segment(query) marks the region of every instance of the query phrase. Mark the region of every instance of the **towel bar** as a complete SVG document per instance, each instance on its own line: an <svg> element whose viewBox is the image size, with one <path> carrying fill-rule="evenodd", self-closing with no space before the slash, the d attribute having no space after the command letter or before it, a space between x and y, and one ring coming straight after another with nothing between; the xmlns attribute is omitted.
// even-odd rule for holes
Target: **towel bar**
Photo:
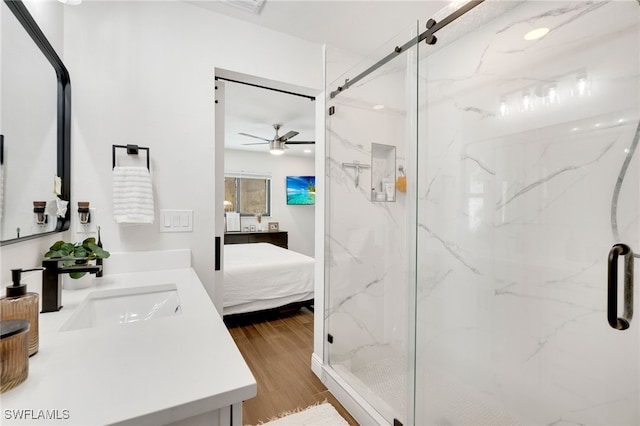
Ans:
<svg viewBox="0 0 640 426"><path fill-rule="evenodd" d="M112 168L115 168L116 164L116 158L115 154L116 152L116 148L122 148L127 150L127 155L138 155L139 150L147 150L147 168L150 172L150 151L148 147L140 147L134 144L129 144L127 145L112 145Z"/></svg>

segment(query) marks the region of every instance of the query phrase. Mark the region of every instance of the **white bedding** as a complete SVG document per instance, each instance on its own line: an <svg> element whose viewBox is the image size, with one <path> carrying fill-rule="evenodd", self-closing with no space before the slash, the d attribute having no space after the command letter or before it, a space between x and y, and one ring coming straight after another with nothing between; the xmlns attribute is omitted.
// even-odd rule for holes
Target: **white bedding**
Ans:
<svg viewBox="0 0 640 426"><path fill-rule="evenodd" d="M267 243L252 243L250 244L230 244L224 246L224 282L223 315L243 313L279 307L290 303L311 300L314 296L314 259L308 256Z"/></svg>

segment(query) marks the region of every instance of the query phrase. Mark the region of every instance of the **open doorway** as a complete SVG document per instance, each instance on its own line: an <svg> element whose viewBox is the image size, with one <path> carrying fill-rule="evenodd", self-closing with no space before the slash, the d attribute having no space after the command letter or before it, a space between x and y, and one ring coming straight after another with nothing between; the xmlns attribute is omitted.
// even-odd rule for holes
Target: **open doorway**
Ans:
<svg viewBox="0 0 640 426"><path fill-rule="evenodd" d="M286 204L286 175L315 175L314 152L314 143L304 144L301 153L297 145L287 143L286 154L277 157L269 154L269 139L274 137L278 130L285 129L280 135L287 135L287 142L298 140L314 142L314 132L317 103L314 99L320 91L276 81L216 68L215 73L215 139L213 192L214 196L214 214L215 256L214 303L220 314L224 314L224 298L225 230L229 229L238 232L276 229L286 233L285 247L311 257L315 257L315 206L291 206ZM256 178L268 181L263 186L269 208L261 212L244 208L238 204L242 195L240 187L236 199L225 199L225 172L230 172L230 178ZM298 109L282 105L289 102L298 102ZM289 132L293 131L293 126L301 130L295 130L296 139ZM233 211L238 215L228 215ZM275 123L280 129L273 128ZM227 97L227 85L230 91Z"/></svg>
<svg viewBox="0 0 640 426"><path fill-rule="evenodd" d="M308 179L316 175L315 154L317 91L216 70L216 156L221 155L223 160L216 159L216 206L226 206L226 213L238 218L237 224L230 219L223 230L223 267L235 268L239 257L254 270L254 277L245 277L240 292L228 275L237 275L237 269L231 274L222 273L216 288L226 293L222 299L227 327L258 381L258 397L244 403L243 418L248 423L263 421L282 412L309 405L328 399L341 408L311 370L310 362L314 343L314 307L312 303L314 297L316 205L288 199L288 180L298 179L309 193L316 191ZM284 276L284 293L277 296L284 308L262 303L261 296L271 300L277 290L265 288L269 266L260 262L271 263L270 255L251 251L237 252L238 246L246 246L242 250L252 250L260 242L269 242L272 247L286 247L285 252L312 260L312 265L296 266L291 270L278 265L280 279ZM283 143L283 153L274 156L271 152L277 140ZM230 296L231 292L245 300L235 305ZM298 283L309 281L311 291L303 290ZM272 231L276 230L286 234L284 241Z"/></svg>
<svg viewBox="0 0 640 426"><path fill-rule="evenodd" d="M224 316L275 308L295 302L308 302L314 295L315 219L315 128L316 106L315 97L309 89L300 88L280 82L216 70L216 166L214 188L216 206L224 206L224 223L219 227L220 218L216 218L216 235L223 235L220 248L222 273L216 279L216 291L223 294L218 306ZM291 193L301 189L307 193L306 203L291 197ZM245 274L246 258L254 258L251 266L258 276ZM252 243L267 243L287 250L273 253L274 247L263 248ZM242 268L230 278L224 271L224 266ZM260 288L247 288L256 281L262 281ZM287 266L276 267L282 257ZM241 288L235 288L236 281L240 282ZM300 182L305 182L305 188L301 188Z"/></svg>
<svg viewBox="0 0 640 426"><path fill-rule="evenodd" d="M302 181L310 186L315 176L315 96L277 88L281 83L264 80L260 85L239 80L217 77L217 84L224 83L225 88L224 107L225 111L224 136L225 211L239 214L239 223L231 230L244 232L269 230L269 223L288 234L288 249L314 257L315 203L312 197L301 202L291 196L298 177L308 177Z"/></svg>

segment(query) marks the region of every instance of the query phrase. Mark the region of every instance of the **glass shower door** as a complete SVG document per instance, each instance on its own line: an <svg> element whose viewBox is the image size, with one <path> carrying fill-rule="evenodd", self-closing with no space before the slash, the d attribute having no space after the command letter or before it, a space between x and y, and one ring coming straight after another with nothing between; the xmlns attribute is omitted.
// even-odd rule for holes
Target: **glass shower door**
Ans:
<svg viewBox="0 0 640 426"><path fill-rule="evenodd" d="M640 4L636 1L592 2L496 2L488 1L438 33L438 46L420 46L419 93L416 356L415 424L566 425L640 425L640 321L637 317L626 331L614 329L607 322L609 251L615 243L624 243L640 253L640 153L638 149L640 118ZM622 260L618 262L620 281L618 316L622 314ZM637 284L634 303L639 304Z"/></svg>
<svg viewBox="0 0 640 426"><path fill-rule="evenodd" d="M337 375L384 419L391 424L395 418L406 424L408 405L413 393L409 390L413 382L409 370L409 299L407 268L407 245L414 236L407 219L408 207L416 202L407 196L404 173L408 173L407 156L415 160L415 155L406 153L415 146L416 76L416 46L403 55L384 65L336 96L328 99L327 134L326 279L326 301L325 324L328 335L326 345L327 361ZM415 36L417 32L414 26L386 44L371 56L371 60L348 72L327 87L328 93L335 90L383 57ZM327 65L329 75L335 63L329 51Z"/></svg>

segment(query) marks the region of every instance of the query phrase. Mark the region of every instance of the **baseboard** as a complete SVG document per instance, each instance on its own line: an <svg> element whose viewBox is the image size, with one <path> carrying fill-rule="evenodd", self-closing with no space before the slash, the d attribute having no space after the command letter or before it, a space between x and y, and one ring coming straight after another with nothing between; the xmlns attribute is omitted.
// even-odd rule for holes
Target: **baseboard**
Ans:
<svg viewBox="0 0 640 426"><path fill-rule="evenodd" d="M335 373L331 367L323 364L321 358L314 353L311 360L311 369L334 396L360 425L390 425L390 423L384 418L367 402L362 398L342 379Z"/></svg>
<svg viewBox="0 0 640 426"><path fill-rule="evenodd" d="M322 360L319 355L318 355L314 352L311 357L311 368L313 372L317 377L321 379L322 370L323 364Z"/></svg>

